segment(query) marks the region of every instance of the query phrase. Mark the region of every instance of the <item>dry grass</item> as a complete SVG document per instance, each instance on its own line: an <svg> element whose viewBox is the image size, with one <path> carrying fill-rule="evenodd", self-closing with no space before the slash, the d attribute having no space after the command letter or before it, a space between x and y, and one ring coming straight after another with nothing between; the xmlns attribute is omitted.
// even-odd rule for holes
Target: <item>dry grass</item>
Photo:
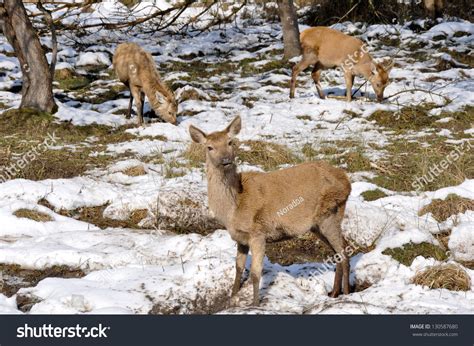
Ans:
<svg viewBox="0 0 474 346"><path fill-rule="evenodd" d="M196 143L192 142L187 148L182 155L182 157L188 161L191 167L201 167L205 161L205 151L204 146L201 145Z"/></svg>
<svg viewBox="0 0 474 346"><path fill-rule="evenodd" d="M280 264L281 265L289 265L298 263L319 262L323 261L333 254L332 250L322 242L312 233L307 233L305 235L292 239L266 244L266 254L271 262Z"/></svg>
<svg viewBox="0 0 474 346"><path fill-rule="evenodd" d="M454 264L447 264L443 265L439 265L430 267L417 273L412 280L413 283L419 285L426 286L432 289L438 289L442 288L454 291L469 291L471 288L471 281L469 276L463 268Z"/></svg>
<svg viewBox="0 0 474 346"><path fill-rule="evenodd" d="M135 229L146 228L148 227L141 227L138 225L142 220L148 216L148 210L142 209L133 210L127 220L118 220L105 217L103 213L107 206L106 204L101 206L84 207L73 210L68 210L62 209L57 211L59 214L92 224L102 229L111 228L130 228ZM52 209L53 208L46 200L42 199L37 203Z"/></svg>
<svg viewBox="0 0 474 346"><path fill-rule="evenodd" d="M2 293L9 297L15 294L21 287L31 287L36 286L37 283L47 277L78 278L82 277L86 274L81 269L64 266L54 266L40 270L23 268L15 264L0 264L0 276L3 278L2 285L0 285L0 293ZM18 297L17 300L20 310L27 311L32 306L27 306L25 299Z"/></svg>
<svg viewBox="0 0 474 346"><path fill-rule="evenodd" d="M424 128L433 124L438 118L430 115L427 112L436 106L432 104L425 104L423 105L415 105L401 108L398 112L381 110L378 110L371 114L368 120L374 121L378 124L394 130L416 130Z"/></svg>
<svg viewBox="0 0 474 346"><path fill-rule="evenodd" d="M31 151L53 134L56 139L55 148L41 151L33 160L29 160L27 165L16 173L15 178L22 178L32 180L67 178L78 176L90 169L106 166L116 160L129 156L131 154L109 155L90 155L97 152L105 151L108 144L128 141L137 137L126 132L127 127L112 128L100 125L76 126L68 122L59 122L52 115L26 109L19 110L13 109L4 112L0 118L0 166L16 165L19 156ZM66 145L68 148L59 148Z"/></svg>
<svg viewBox="0 0 474 346"><path fill-rule="evenodd" d="M442 222L448 219L451 215L455 215L460 213L464 213L468 210L474 210L474 200L464 198L454 194L449 194L445 200L436 199L426 206L422 208L419 212L419 216L431 213L437 222Z"/></svg>
<svg viewBox="0 0 474 346"><path fill-rule="evenodd" d="M250 148L247 150L239 149L239 158L243 161L255 166L260 166L266 171L271 171L276 169L283 165L287 164L292 165L297 164L303 161L288 148L282 145L270 142L266 142L257 140L248 140L241 143Z"/></svg>
<svg viewBox="0 0 474 346"><path fill-rule="evenodd" d="M474 153L466 142L463 147L446 143L442 138L428 136L423 138L419 138L417 142L411 142L404 139L400 139L383 148L390 154L375 164L382 169L379 176L373 179L374 183L379 186L394 191L413 191L416 187L416 182L417 178L428 178L424 184L420 184L422 191L432 191L445 187L459 185L467 179L474 179ZM460 154L457 160L451 159L451 162L446 169L440 169L440 163L452 154L456 152ZM438 167L438 174L435 176L432 172L434 167Z"/></svg>
<svg viewBox="0 0 474 346"><path fill-rule="evenodd" d="M139 176L146 175L146 173L145 168L141 165L136 165L138 166L133 166L128 168L121 172L124 173L126 175L134 177Z"/></svg>
<svg viewBox="0 0 474 346"><path fill-rule="evenodd" d="M55 220L49 215L35 210L27 209L20 209L16 211L12 214L20 218L25 218L33 220L39 222L47 222Z"/></svg>

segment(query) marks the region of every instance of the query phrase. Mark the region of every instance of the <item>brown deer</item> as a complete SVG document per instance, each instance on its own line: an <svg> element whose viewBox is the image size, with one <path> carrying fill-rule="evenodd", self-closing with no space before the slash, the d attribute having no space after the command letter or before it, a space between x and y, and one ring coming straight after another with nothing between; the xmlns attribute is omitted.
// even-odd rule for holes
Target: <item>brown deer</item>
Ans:
<svg viewBox="0 0 474 346"><path fill-rule="evenodd" d="M128 109L127 118L130 118L134 98L137 109L138 125L143 124L143 114L144 96L146 95L153 110L164 120L176 125L177 106L177 102L173 93L162 81L156 68L154 60L152 56L135 43L123 43L118 46L113 57L113 63L116 74L120 81L124 83L130 90L130 100Z"/></svg>
<svg viewBox="0 0 474 346"><path fill-rule="evenodd" d="M310 65L314 65L312 72L312 77L315 83L320 98L324 99L325 97L320 81L321 71L325 69L336 68L341 68L344 73L346 84L346 97L347 101L351 101L352 97L352 88L355 76L362 76L370 82L379 101L383 101L383 93L386 87L389 83L389 72L392 65L391 61L383 64L374 61L363 42L357 38L345 34L339 31L326 27L313 27L305 30L300 34L300 38L303 55L302 60L293 67L290 88L290 98L294 98L296 83L296 79L299 73L304 70Z"/></svg>
<svg viewBox="0 0 474 346"><path fill-rule="evenodd" d="M259 305L259 289L266 243L292 238L312 231L343 258L337 265L333 289L329 296L336 297L341 293L349 294L349 276L350 268L346 244L341 232L341 223L344 216L345 205L351 190L350 182L345 172L322 161L301 164L296 166L267 173L255 172L238 173L235 161L237 147L235 136L241 131L241 119L238 115L225 130L207 134L191 125L189 129L192 140L206 147L206 167L208 186L208 199L209 207L214 217L225 226L233 240L237 242L236 274L231 296L236 295L240 291L242 274L244 269L248 252L252 251L251 274L253 289L253 305Z"/></svg>

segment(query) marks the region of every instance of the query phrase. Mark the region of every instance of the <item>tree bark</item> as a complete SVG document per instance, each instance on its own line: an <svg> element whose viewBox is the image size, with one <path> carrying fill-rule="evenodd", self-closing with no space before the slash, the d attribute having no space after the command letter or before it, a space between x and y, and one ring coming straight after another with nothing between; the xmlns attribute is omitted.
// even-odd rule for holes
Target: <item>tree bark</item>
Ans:
<svg viewBox="0 0 474 346"><path fill-rule="evenodd" d="M3 0L3 6L0 10L0 16L3 22L3 31L7 39L12 46L20 64L23 78L21 108L32 108L44 112L53 113L57 111L57 106L54 100L52 90L52 81L53 77L50 71L46 56L35 30L28 17L22 1L16 0Z"/></svg>
<svg viewBox="0 0 474 346"><path fill-rule="evenodd" d="M296 12L293 2L293 0L279 0L277 1L279 12L280 20L282 25L284 48L284 58L289 59L301 55L301 48L299 38L299 31Z"/></svg>

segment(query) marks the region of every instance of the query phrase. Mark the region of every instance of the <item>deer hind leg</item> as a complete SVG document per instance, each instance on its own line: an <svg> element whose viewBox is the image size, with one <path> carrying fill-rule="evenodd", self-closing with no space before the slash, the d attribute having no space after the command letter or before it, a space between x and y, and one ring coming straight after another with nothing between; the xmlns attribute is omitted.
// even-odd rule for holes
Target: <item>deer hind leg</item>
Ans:
<svg viewBox="0 0 474 346"><path fill-rule="evenodd" d="M250 269L253 288L253 306L258 306L260 302L259 297L259 293L260 283L263 267L263 261L265 253L265 239L262 237L256 237L249 240L250 251L252 252L251 271Z"/></svg>
<svg viewBox="0 0 474 346"><path fill-rule="evenodd" d="M290 84L290 98L294 98L296 85L296 81L298 74L304 70L309 66L312 64L316 63L317 60L311 55L303 55L303 59L293 67L292 72L292 76Z"/></svg>
<svg viewBox="0 0 474 346"><path fill-rule="evenodd" d="M319 63L316 63L312 71L312 76L314 83L315 83L318 94L321 99L325 99L325 95L322 88L320 81L320 79L322 67Z"/></svg>
<svg viewBox="0 0 474 346"><path fill-rule="evenodd" d="M322 235L327 239L336 254L334 258L337 263L336 266L336 272L333 289L329 296L334 298L338 296L342 290L344 294L350 294L350 289L349 282L350 264L345 249L346 243L342 235L341 225L344 209L345 208L340 208L335 213L331 213L320 225Z"/></svg>
<svg viewBox="0 0 474 346"><path fill-rule="evenodd" d="M243 272L244 271L247 258L249 250L249 247L241 244L237 244L236 270L236 274L234 283L232 291L232 296L235 296L239 291L241 287L241 280Z"/></svg>

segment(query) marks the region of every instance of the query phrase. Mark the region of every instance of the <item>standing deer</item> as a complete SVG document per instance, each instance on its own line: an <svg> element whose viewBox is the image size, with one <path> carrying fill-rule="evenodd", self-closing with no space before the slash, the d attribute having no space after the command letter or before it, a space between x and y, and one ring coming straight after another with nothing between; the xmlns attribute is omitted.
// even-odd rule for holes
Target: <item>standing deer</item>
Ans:
<svg viewBox="0 0 474 346"><path fill-rule="evenodd" d="M253 289L253 305L259 305L259 288L265 252L265 244L302 235L308 232L313 232L343 258L342 262L337 264L333 289L329 296L336 297L342 292L348 295L350 265L346 253L346 244L341 231L341 223L344 216L345 205L351 190L349 179L343 170L334 167L325 162L314 162L301 164L293 167L267 173L255 172L238 173L235 161L236 151L235 136L241 131L241 120L238 115L225 130L208 134L191 125L189 130L192 141L206 146L206 165L209 208L218 221L224 225L232 238L237 243L236 274L232 292L233 297L240 291L242 274L244 269L248 252L252 251L251 274Z"/></svg>
<svg viewBox="0 0 474 346"><path fill-rule="evenodd" d="M317 91L321 99L325 98L320 81L320 77L322 69L327 69L339 67L343 70L346 83L346 98L349 103L352 98L352 88L355 76L362 76L370 82L379 101L383 101L383 93L386 87L389 83L389 73L392 63L388 62L385 64L376 63L368 52L363 42L357 38L345 34L339 31L326 27L315 27L304 30L300 35L300 39L303 52L302 60L293 67L290 88L290 98L294 98L296 83L296 79L299 73L311 65L315 65L312 72L312 77L316 85Z"/></svg>
<svg viewBox="0 0 474 346"><path fill-rule="evenodd" d="M128 109L127 118L130 118L134 98L137 109L138 123L139 125L143 124L143 114L144 96L146 95L153 110L164 120L176 125L177 102L173 93L162 81L156 68L154 60L152 56L135 43L123 43L118 46L113 57L113 63L115 71L120 81L126 85L130 90L130 100Z"/></svg>

